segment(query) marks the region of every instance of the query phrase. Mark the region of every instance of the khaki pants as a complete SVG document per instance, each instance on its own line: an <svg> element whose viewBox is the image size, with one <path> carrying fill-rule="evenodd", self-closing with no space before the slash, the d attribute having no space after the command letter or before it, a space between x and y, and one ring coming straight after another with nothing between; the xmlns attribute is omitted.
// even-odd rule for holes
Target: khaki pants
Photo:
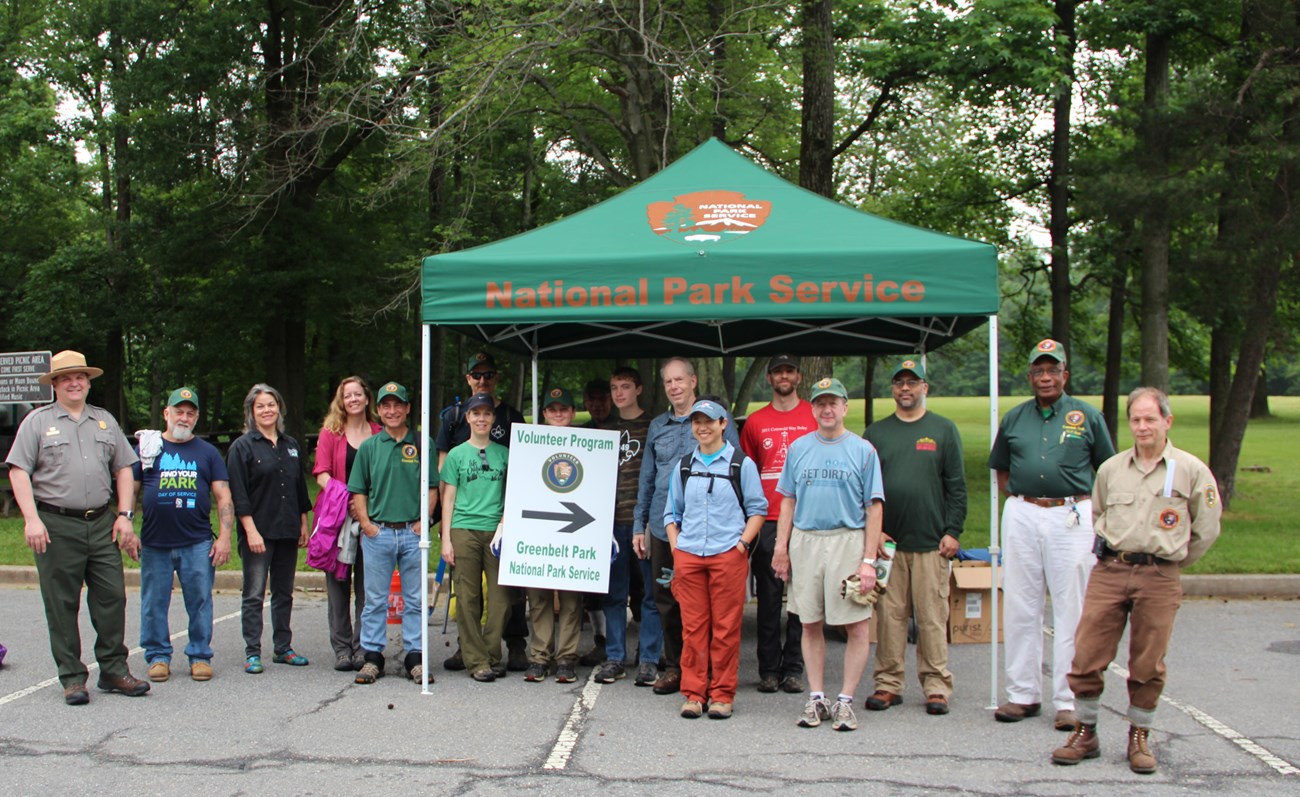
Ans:
<svg viewBox="0 0 1300 797"><path fill-rule="evenodd" d="M915 613L918 631L916 652L917 672L924 694L950 696L953 689L953 679L948 667L947 633L949 585L949 562L937 550L926 552L895 552L889 582L881 601L881 609L878 615L875 688L897 694L903 693L908 620Z"/></svg>
<svg viewBox="0 0 1300 797"><path fill-rule="evenodd" d="M1180 570L1177 564L1129 565L1107 557L1096 564L1089 580L1082 614L1076 634L1073 665L1068 676L1070 687L1080 700L1088 699L1092 702L1101 695L1104 687L1104 671L1114 659L1125 625L1129 625L1130 642L1128 687L1131 719L1136 708L1139 715L1137 724L1148 728L1165 683L1165 656L1182 595Z"/></svg>
<svg viewBox="0 0 1300 797"><path fill-rule="evenodd" d="M500 663L502 634L511 611L510 591L498 583L499 561L489 550L493 532L451 528L451 538L455 555L454 584L457 602L456 618L460 646L466 670L470 673L480 672ZM485 625L480 625L485 597L487 604L487 616ZM483 583L485 576L487 590L484 596Z"/></svg>
<svg viewBox="0 0 1300 797"><path fill-rule="evenodd" d="M528 588L527 592L532 631L529 649L530 663L546 665L552 661L552 642L554 642L554 661L558 664L576 665L581 631L582 610L585 593L544 588ZM555 610L557 596L559 606L558 619Z"/></svg>

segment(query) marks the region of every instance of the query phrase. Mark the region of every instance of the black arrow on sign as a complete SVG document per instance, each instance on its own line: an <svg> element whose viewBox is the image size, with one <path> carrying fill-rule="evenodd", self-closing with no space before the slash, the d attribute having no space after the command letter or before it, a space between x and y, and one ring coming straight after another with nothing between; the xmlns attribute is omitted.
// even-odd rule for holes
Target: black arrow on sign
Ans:
<svg viewBox="0 0 1300 797"><path fill-rule="evenodd" d="M577 504L572 502L561 502L568 512L549 512L530 510L523 510L521 514L524 519L529 519L563 521L568 524L559 529L557 533L573 533L592 522L595 518Z"/></svg>

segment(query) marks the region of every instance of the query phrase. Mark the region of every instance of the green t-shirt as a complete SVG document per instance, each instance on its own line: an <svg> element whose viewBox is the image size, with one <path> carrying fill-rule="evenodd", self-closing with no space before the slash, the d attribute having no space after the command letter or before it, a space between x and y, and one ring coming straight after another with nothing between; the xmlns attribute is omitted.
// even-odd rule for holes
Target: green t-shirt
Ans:
<svg viewBox="0 0 1300 797"><path fill-rule="evenodd" d="M899 550L910 552L935 551L945 533L959 539L967 511L967 493L965 481L962 443L955 424L944 417L928 411L915 422L905 422L894 415L871 424L864 437L875 446L880 459L885 492L889 500L884 504L883 530L896 541Z"/></svg>
<svg viewBox="0 0 1300 797"><path fill-rule="evenodd" d="M409 429L401 440L395 440L386 430L382 430L364 441L358 449L348 481L349 493L367 495L367 514L375 523L398 524L418 520L421 512L420 483L420 449L415 432ZM431 462L428 468L430 490L438 485L438 474Z"/></svg>
<svg viewBox="0 0 1300 797"><path fill-rule="evenodd" d="M452 528L494 532L504 513L505 484L508 460L508 448L494 442L489 442L487 448L481 450L468 441L452 448L444 461L441 471L442 482L456 488L452 518Z"/></svg>
<svg viewBox="0 0 1300 797"><path fill-rule="evenodd" d="M1061 498L1092 493L1095 469L1116 453L1102 415L1091 405L1067 394L1062 394L1045 416L1033 399L1016 406L1004 416L989 456L989 468L1009 473L1008 491L1013 494L1041 498Z"/></svg>

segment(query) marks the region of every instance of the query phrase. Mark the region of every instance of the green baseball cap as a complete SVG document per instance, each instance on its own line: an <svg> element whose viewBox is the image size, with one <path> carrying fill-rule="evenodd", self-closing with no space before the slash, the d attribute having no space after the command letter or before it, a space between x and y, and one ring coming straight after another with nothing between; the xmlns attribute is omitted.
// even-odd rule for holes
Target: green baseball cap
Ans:
<svg viewBox="0 0 1300 797"><path fill-rule="evenodd" d="M891 379L896 378L900 374L906 372L911 372L922 381L926 381L926 370L922 361L918 358L909 357L901 361L894 370Z"/></svg>
<svg viewBox="0 0 1300 797"><path fill-rule="evenodd" d="M199 407L199 400L196 392L191 388L183 386L174 390L170 395L166 406L173 407L181 403L191 403L197 410Z"/></svg>
<svg viewBox="0 0 1300 797"><path fill-rule="evenodd" d="M1046 357L1055 360L1060 363L1066 363L1066 353L1063 344L1053 339L1044 339L1035 346L1029 358L1029 363L1031 367L1038 360Z"/></svg>
<svg viewBox="0 0 1300 797"><path fill-rule="evenodd" d="M543 409L554 404L559 404L567 408L574 408L575 405L571 393L566 389L557 387L551 389L547 394L543 403Z"/></svg>
<svg viewBox="0 0 1300 797"><path fill-rule="evenodd" d="M468 358L465 370L467 374L471 372L477 367L483 367L493 369L497 368L494 358L490 354L481 351L475 353Z"/></svg>
<svg viewBox="0 0 1300 797"><path fill-rule="evenodd" d="M395 398L403 403L409 403L407 389L401 384L394 382L390 382L383 385L377 392L377 403L382 403L382 401L388 398Z"/></svg>
<svg viewBox="0 0 1300 797"><path fill-rule="evenodd" d="M841 398L847 401L848 397L847 392L843 384L837 379L828 377L818 381L815 385L809 400L815 400L821 396L826 395L833 395Z"/></svg>

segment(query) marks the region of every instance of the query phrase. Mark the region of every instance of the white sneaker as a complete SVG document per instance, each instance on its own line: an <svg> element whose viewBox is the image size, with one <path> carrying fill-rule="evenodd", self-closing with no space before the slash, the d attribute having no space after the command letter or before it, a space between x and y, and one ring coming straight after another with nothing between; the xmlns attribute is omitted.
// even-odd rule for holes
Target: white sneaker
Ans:
<svg viewBox="0 0 1300 797"><path fill-rule="evenodd" d="M843 701L837 700L831 705L830 712L830 717L832 721L832 728L837 731L852 731L858 729L858 723L851 704Z"/></svg>
<svg viewBox="0 0 1300 797"><path fill-rule="evenodd" d="M818 727L823 720L830 719L832 715L829 701L825 698L809 699L806 704L798 721L797 726L811 728Z"/></svg>

